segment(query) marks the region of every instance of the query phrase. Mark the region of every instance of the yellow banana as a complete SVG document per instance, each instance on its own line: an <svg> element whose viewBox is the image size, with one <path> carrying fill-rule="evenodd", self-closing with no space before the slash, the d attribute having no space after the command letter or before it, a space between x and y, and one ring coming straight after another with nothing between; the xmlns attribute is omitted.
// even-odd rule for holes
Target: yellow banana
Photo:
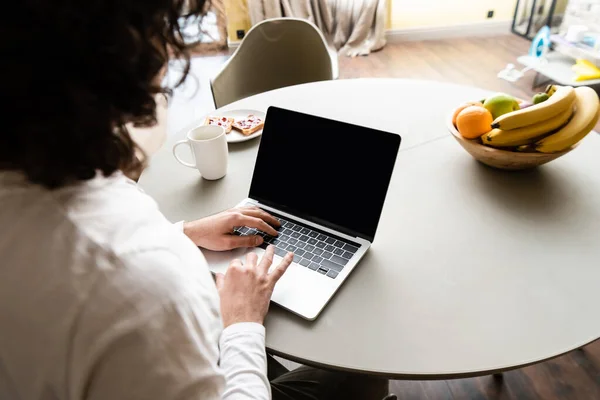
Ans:
<svg viewBox="0 0 600 400"><path fill-rule="evenodd" d="M496 147L512 147L524 145L536 142L542 136L550 133L560 128L565 125L573 113L573 107L570 107L565 110L556 116L541 122L520 128L509 130L493 129L481 137L483 144Z"/></svg>
<svg viewBox="0 0 600 400"><path fill-rule="evenodd" d="M573 117L569 123L555 133L543 139L536 143L536 150L545 153L551 153L565 150L581 140L593 129L600 116L600 101L597 94L593 89L584 86L575 89L576 96L575 103L575 112Z"/></svg>
<svg viewBox="0 0 600 400"><path fill-rule="evenodd" d="M496 128L504 130L509 130L528 126L551 118L571 107L575 97L575 93L573 88L569 86L558 86L554 94L547 100L543 102L524 109L505 114L497 118L492 124L492 128Z"/></svg>

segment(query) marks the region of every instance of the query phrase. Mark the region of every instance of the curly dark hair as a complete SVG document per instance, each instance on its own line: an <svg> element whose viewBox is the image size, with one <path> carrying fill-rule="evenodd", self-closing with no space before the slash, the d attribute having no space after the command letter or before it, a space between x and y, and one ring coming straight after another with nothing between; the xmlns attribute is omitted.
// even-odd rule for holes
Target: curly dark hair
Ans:
<svg viewBox="0 0 600 400"><path fill-rule="evenodd" d="M183 82L189 70L189 56L182 32L191 17L200 16L206 11L209 2L204 0L23 0L12 3L16 10L2 14L2 49L4 70L2 95L4 107L3 129L0 133L0 170L21 171L32 182L55 188L93 178L99 170L105 177L120 169L127 174L139 173L144 164L135 155L139 150L126 129L127 122L139 127L156 125L156 94L170 95L172 88L161 87L160 75L170 59L183 59L184 73L176 86Z"/></svg>

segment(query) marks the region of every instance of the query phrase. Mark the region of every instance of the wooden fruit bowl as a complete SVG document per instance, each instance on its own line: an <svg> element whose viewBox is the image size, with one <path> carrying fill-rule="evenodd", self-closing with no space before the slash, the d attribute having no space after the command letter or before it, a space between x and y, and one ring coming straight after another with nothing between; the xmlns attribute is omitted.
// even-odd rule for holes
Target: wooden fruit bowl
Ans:
<svg viewBox="0 0 600 400"><path fill-rule="evenodd" d="M545 153L532 153L507 151L485 146L476 140L470 140L462 137L452 122L451 116L447 121L447 126L451 134L462 147L473 157L480 162L494 168L509 170L520 170L532 168L545 164L562 156L573 150L576 146L573 146L568 149L561 152L547 154Z"/></svg>

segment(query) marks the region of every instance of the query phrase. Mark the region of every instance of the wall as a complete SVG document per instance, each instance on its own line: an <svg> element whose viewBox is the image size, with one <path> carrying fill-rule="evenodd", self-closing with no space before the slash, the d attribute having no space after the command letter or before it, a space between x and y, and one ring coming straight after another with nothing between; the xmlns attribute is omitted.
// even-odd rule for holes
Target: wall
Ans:
<svg viewBox="0 0 600 400"><path fill-rule="evenodd" d="M227 17L227 23L228 37L230 42L238 42L237 33L236 35L237 30L243 29L246 33L250 28L251 24L247 6L247 0L223 0Z"/></svg>
<svg viewBox="0 0 600 400"><path fill-rule="evenodd" d="M507 21L512 19L517 0L391 0L391 16L390 20L391 29L398 29L458 25L489 21ZM494 19L487 19L488 10L494 10Z"/></svg>
<svg viewBox="0 0 600 400"><path fill-rule="evenodd" d="M389 0L389 12L387 24L388 29L400 29L420 27L430 27L466 24L489 21L510 21L513 16L516 0ZM249 30L251 26L250 20L247 10L247 0L224 0L228 21L228 32L229 40L234 42L238 41L236 34L237 29ZM494 17L490 20L486 19L488 10L494 10Z"/></svg>

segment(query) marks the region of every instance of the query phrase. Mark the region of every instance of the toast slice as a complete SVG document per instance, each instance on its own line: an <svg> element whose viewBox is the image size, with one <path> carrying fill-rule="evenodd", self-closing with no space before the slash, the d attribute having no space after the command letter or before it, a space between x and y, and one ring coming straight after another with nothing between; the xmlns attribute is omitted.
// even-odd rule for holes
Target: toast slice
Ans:
<svg viewBox="0 0 600 400"><path fill-rule="evenodd" d="M233 127L244 135L247 136L252 134L261 129L263 129L264 125L264 121L260 118L253 115L248 115L247 117L233 122Z"/></svg>
<svg viewBox="0 0 600 400"><path fill-rule="evenodd" d="M210 116L206 118L204 126L205 125L212 125L221 126L225 128L226 133L230 133L232 129L232 126L234 122L234 118L230 117L228 117Z"/></svg>

